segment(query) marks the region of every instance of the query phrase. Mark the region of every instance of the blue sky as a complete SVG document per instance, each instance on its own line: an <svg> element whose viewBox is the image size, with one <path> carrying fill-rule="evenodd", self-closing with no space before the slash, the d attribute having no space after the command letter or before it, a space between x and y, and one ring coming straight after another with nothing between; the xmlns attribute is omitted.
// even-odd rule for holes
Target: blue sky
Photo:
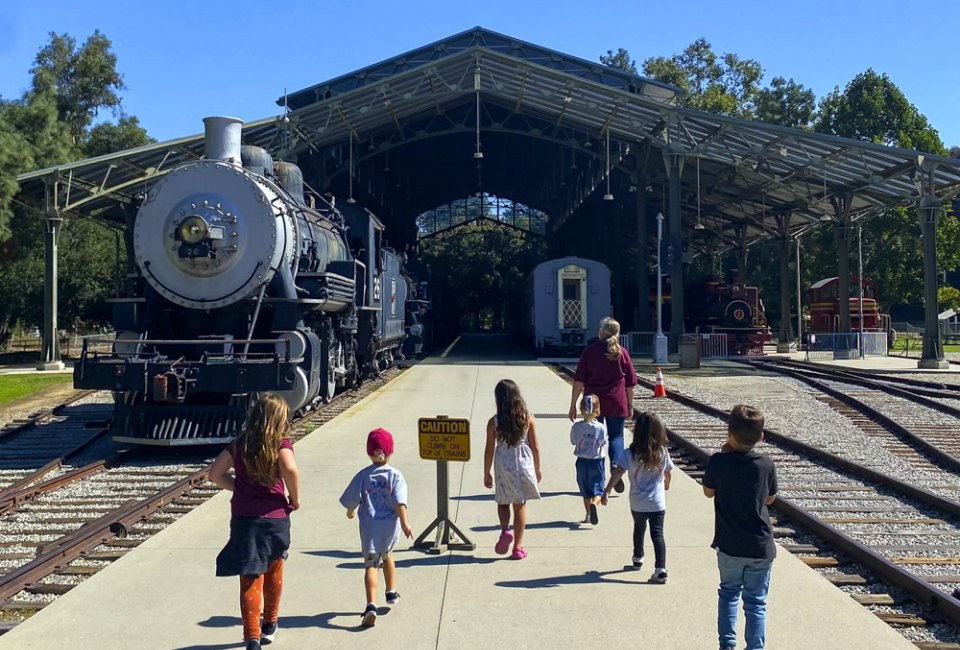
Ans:
<svg viewBox="0 0 960 650"><path fill-rule="evenodd" d="M163 140L201 132L203 116L219 114L254 120L279 113L275 98L357 69L478 25L591 61L609 49L625 47L640 66L646 57L675 55L698 37L706 37L718 54L728 52L756 60L765 68L765 83L776 76L791 78L813 90L819 98L838 84L842 89L854 76L870 67L889 76L939 132L946 146L960 145L960 79L956 72L956 39L960 29L960 4L954 0L808 0L802 3L691 0L653 3L646 0L595 2L505 0L376 2L372 0L263 2L208 0L154 2L91 0L7 0L0 16L0 96L18 98L29 83L29 67L51 31L68 33L81 42L98 28L112 41L128 89L122 94L126 112L137 116L153 138Z"/></svg>

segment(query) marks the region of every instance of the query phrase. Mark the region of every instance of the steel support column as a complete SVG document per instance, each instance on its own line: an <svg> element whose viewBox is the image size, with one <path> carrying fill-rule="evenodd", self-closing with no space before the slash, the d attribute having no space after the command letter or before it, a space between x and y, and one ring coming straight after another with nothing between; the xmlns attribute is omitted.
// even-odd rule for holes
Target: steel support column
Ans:
<svg viewBox="0 0 960 650"><path fill-rule="evenodd" d="M637 321L634 329L638 331L650 331L651 325L648 300L649 300L649 268L648 259L649 239L647 229L647 198L646 185L640 180L635 196L635 213L636 219L638 252L637 273L638 300L637 307Z"/></svg>
<svg viewBox="0 0 960 650"><path fill-rule="evenodd" d="M56 188L55 181L47 184L46 193L45 242L44 309L44 325L42 335L42 356L37 370L60 370L64 368L59 349L57 308L58 300L57 292L58 282L58 245L62 222L62 217L55 199Z"/></svg>
<svg viewBox="0 0 960 650"><path fill-rule="evenodd" d="M778 354L789 352L790 344L790 289L789 262L792 245L792 241L788 231L789 221L789 215L777 218L780 238L781 253L779 257L780 283L780 322L777 349Z"/></svg>
<svg viewBox="0 0 960 650"><path fill-rule="evenodd" d="M839 319L838 332L847 333L851 332L850 311L850 271L849 248L849 223L844 220L834 226L834 237L837 245L838 263L838 307Z"/></svg>
<svg viewBox="0 0 960 650"><path fill-rule="evenodd" d="M671 275L671 316L670 337L677 342L684 331L684 265L682 261L684 256L684 248L682 238L681 192L681 179L684 161L684 152L682 148L676 145L668 145L664 151L665 160L669 178L669 196L668 200L669 220L669 233L679 243L678 262Z"/></svg>
<svg viewBox="0 0 960 650"><path fill-rule="evenodd" d="M928 369L946 369L950 364L945 360L940 333L938 316L939 312L937 266L936 231L941 207L940 202L934 194L932 181L934 170L932 166L929 170L925 169L929 176L926 192L918 201L918 215L922 233L924 257L923 261L925 314L922 355L917 367Z"/></svg>

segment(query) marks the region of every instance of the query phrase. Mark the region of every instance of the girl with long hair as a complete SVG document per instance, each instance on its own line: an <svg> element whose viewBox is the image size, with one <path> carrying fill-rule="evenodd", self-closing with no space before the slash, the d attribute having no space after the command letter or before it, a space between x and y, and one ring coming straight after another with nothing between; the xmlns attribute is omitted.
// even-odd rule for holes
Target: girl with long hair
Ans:
<svg viewBox="0 0 960 650"><path fill-rule="evenodd" d="M230 538L216 559L216 576L240 576L240 606L246 650L255 650L273 641L277 631L284 562L290 543L290 512L299 509L299 476L289 435L290 427L288 406L283 397L268 392L259 398L249 412L240 434L215 460L209 472L209 479L222 488L232 491Z"/></svg>
<svg viewBox="0 0 960 650"><path fill-rule="evenodd" d="M634 522L632 563L635 569L641 569L644 559L644 540L648 520L655 553L655 570L649 581L661 584L667 581L666 549L663 531L665 514L665 491L669 489L673 464L667 449L667 440L665 428L655 413L646 411L636 417L632 442L614 461L614 467L602 497L602 503L606 505L611 489L624 473L628 473L631 485L629 494L631 510Z"/></svg>
<svg viewBox="0 0 960 650"><path fill-rule="evenodd" d="M536 421L528 409L516 384L505 378L496 385L494 393L497 414L489 419L484 457L484 485L488 488L495 488L495 498L501 531L495 550L499 554L506 554L513 542L512 558L518 560L528 556L522 544L526 521L525 501L540 498L538 484L541 479L539 450L536 432ZM514 515L513 532L509 529L511 507Z"/></svg>

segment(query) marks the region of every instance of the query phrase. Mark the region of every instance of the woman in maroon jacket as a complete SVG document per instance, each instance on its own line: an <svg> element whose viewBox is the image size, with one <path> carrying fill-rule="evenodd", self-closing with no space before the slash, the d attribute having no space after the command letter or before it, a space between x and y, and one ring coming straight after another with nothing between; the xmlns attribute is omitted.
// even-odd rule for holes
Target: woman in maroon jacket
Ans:
<svg viewBox="0 0 960 650"><path fill-rule="evenodd" d="M585 348L580 357L574 379L569 414L571 421L575 420L577 413L576 407L581 394L596 394L600 400L600 416L598 420L606 424L609 442L608 456L612 462L623 451L623 436L625 420L632 415L632 406L637 377L628 352L619 345L620 324L609 316L600 322L599 339ZM623 493L624 485L621 479L614 488Z"/></svg>

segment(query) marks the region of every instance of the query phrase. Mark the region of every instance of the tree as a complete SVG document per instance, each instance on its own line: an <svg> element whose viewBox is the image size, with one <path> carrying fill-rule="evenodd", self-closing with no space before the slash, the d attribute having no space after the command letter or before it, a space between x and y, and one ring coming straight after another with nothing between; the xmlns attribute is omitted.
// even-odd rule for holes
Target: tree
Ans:
<svg viewBox="0 0 960 650"><path fill-rule="evenodd" d="M755 119L768 123L800 128L807 128L812 123L816 105L816 97L812 90L806 88L792 79L788 81L781 77L775 77L771 82L769 87L757 91Z"/></svg>
<svg viewBox="0 0 960 650"><path fill-rule="evenodd" d="M39 50L32 72L33 87L18 100L0 101L0 347L7 341L17 320L29 325L43 322L43 204L30 205L30 198L17 197L19 187L15 177L24 172L144 144L150 140L135 117L123 115L118 92L124 88L108 38L97 31L79 49L71 36L51 34L49 42ZM88 219L66 214L60 240L60 322L74 326L104 322L108 317L105 300L114 287L116 236ZM91 126L102 109L114 111L119 121Z"/></svg>
<svg viewBox="0 0 960 650"><path fill-rule="evenodd" d="M938 288L938 300L941 310L953 309L955 312L960 313L960 289L950 286L946 286Z"/></svg>
<svg viewBox="0 0 960 650"><path fill-rule="evenodd" d="M635 60L631 58L627 50L619 47L615 54L612 50L608 50L606 55L601 55L599 58L600 62L608 66L636 75L638 71Z"/></svg>
<svg viewBox="0 0 960 650"><path fill-rule="evenodd" d="M155 142L140 125L137 117L122 115L116 123L107 122L96 125L90 130L85 139L84 149L86 156L93 157L107 154L132 148Z"/></svg>
<svg viewBox="0 0 960 650"><path fill-rule="evenodd" d="M651 57L644 61L643 68L645 76L679 87L685 94L680 101L681 105L709 112L746 118L752 118L754 114L754 105L763 71L759 63L750 59L743 59L730 52L718 57L707 40L701 37L688 46L682 53L669 58L661 57Z"/></svg>
<svg viewBox="0 0 960 650"><path fill-rule="evenodd" d="M445 236L422 240L420 246L420 259L429 269L435 309L441 311L436 320L460 324L462 328L485 329L500 329L503 325L503 314L505 305L534 265L546 257L546 244L541 238L528 235L512 228L485 221L473 221L448 232Z"/></svg>
<svg viewBox="0 0 960 650"><path fill-rule="evenodd" d="M881 144L939 154L947 153L938 133L886 74L880 75L871 68L852 79L842 94L838 86L821 100L819 114L815 128L819 132Z"/></svg>
<svg viewBox="0 0 960 650"><path fill-rule="evenodd" d="M60 120L68 124L75 143L80 144L86 130L102 109L118 109L122 101L117 93L125 88L122 77L116 68L117 59L111 49L112 43L97 29L78 51L75 39L66 34L61 35L51 32L49 43L39 51L32 69L34 90L38 92L52 90L56 98Z"/></svg>

